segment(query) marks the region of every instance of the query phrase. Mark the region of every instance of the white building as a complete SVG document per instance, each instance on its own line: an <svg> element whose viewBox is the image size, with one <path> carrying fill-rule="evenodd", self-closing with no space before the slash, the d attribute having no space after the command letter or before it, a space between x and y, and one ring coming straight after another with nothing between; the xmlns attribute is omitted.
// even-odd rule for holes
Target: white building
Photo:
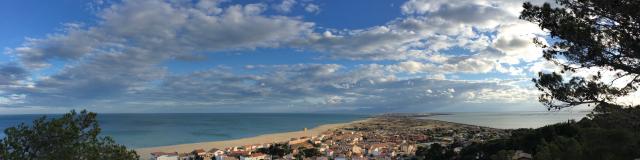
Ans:
<svg viewBox="0 0 640 160"><path fill-rule="evenodd" d="M222 150L215 148L211 148L213 149L210 149L208 153L212 154L213 157L216 157L224 155L225 152Z"/></svg>
<svg viewBox="0 0 640 160"><path fill-rule="evenodd" d="M267 159L267 155L265 154L259 153L255 153L253 154L252 154L248 156L242 156L241 155L240 160L262 160Z"/></svg>
<svg viewBox="0 0 640 160"><path fill-rule="evenodd" d="M150 154L152 155L151 160L178 160L179 158L178 153L176 152L171 153L159 152L154 152Z"/></svg>

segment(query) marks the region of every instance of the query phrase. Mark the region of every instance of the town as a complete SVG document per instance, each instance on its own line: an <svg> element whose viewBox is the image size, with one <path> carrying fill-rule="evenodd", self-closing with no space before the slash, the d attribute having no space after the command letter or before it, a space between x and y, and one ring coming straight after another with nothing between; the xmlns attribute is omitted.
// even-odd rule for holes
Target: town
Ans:
<svg viewBox="0 0 640 160"><path fill-rule="evenodd" d="M342 160L351 159L355 160L362 159L415 159L416 156L421 155L429 149L439 148L439 153L456 155L465 147L472 144L509 136L509 132L505 130L419 118L419 117L400 115L383 115L374 117L364 121L340 128L329 130L317 136L293 138L286 142L259 144L222 148L202 148L196 149L189 153L168 152L155 152L151 153L152 160L251 160L288 159ZM522 158L527 158L531 156L523 152Z"/></svg>

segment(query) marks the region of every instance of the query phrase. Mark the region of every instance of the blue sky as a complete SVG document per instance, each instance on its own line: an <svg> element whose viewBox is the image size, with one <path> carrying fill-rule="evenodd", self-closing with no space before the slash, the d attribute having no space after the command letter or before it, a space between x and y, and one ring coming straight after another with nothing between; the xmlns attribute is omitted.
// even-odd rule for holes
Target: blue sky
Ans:
<svg viewBox="0 0 640 160"><path fill-rule="evenodd" d="M454 3L444 0L371 1L367 0L340 1L294 0L237 1L231 0L150 0L146 1L74 0L50 1L21 0L0 2L0 46L4 48L0 58L0 113L43 113L63 112L72 109L87 109L99 112L364 112L369 113L392 112L521 111L545 110L536 100L538 93L529 81L538 71L553 71L556 67L541 59L541 49L531 42L535 38L545 39L547 34L535 25L517 18L523 1L466 0ZM546 1L540 0L532 3L540 4Z"/></svg>

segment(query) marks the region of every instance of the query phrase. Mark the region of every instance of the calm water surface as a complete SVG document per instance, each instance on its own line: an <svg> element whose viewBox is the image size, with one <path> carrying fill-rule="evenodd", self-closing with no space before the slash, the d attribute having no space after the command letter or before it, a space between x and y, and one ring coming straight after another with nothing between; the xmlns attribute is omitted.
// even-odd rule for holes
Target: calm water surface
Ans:
<svg viewBox="0 0 640 160"><path fill-rule="evenodd" d="M505 129L528 128L536 128L551 124L562 122L565 122L571 119L578 121L587 115L589 112L566 112L517 112L495 113L453 113L449 115L440 115L425 117L423 118L454 122L459 123Z"/></svg>
<svg viewBox="0 0 640 160"><path fill-rule="evenodd" d="M180 114L99 114L98 117L100 125L103 130L102 134L111 136L119 143L133 148L158 146L210 141L225 140L249 137L265 134L283 132L303 130L303 128L312 128L324 124L348 122L366 118L366 115L332 114L270 114L220 113L204 113L200 114L196 113ZM42 115L0 115L0 130L25 122L29 123ZM0 137L4 137L4 133L0 133ZM55 117L60 115L48 115Z"/></svg>

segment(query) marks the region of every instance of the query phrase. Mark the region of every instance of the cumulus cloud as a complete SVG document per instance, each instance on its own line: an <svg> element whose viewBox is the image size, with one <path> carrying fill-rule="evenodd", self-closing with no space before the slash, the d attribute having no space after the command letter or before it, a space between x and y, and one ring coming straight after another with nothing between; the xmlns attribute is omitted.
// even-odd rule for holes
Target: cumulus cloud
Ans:
<svg viewBox="0 0 640 160"><path fill-rule="evenodd" d="M522 2L500 1L458 1L454 4L447 1L435 1L411 0L400 6L406 17L398 18L383 25L360 29L350 30L342 30L328 29L322 33L314 33L304 41L294 42L294 46L314 49L325 53L324 57L334 59L367 60L383 60L406 61L399 67L411 73L424 72L443 72L486 73L494 71L514 75L523 75L525 69L518 64L534 62L540 60L542 49L533 43L533 39L546 36L535 24L519 20L517 17L521 9ZM444 52L458 52L463 49L466 54L447 54ZM533 2L541 3L546 1Z"/></svg>
<svg viewBox="0 0 640 160"><path fill-rule="evenodd" d="M542 37L546 35L546 33L539 29L535 24L523 22L519 22L521 23L516 23L507 25L503 25L498 28L496 38L493 43L493 47L503 52L504 56L499 60L504 63L515 64L520 63L520 60L527 62L531 62L539 59L542 55L542 48L537 46L533 42L534 38L538 38L539 42L546 44L545 39L538 37ZM530 31L528 32L521 32L523 31Z"/></svg>
<svg viewBox="0 0 640 160"><path fill-rule="evenodd" d="M451 1L443 0L409 0L401 6L401 10L406 14L423 14L431 12L437 12L442 10L443 6L459 7L471 4L489 6L500 6L503 10L507 11L512 14L518 14L522 10L521 5L525 2L529 2L538 5L545 3L555 4L553 0L464 0L456 1L456 3L451 3Z"/></svg>
<svg viewBox="0 0 640 160"><path fill-rule="evenodd" d="M285 13L291 12L292 7L296 4L296 1L294 0L282 0L282 2L281 3L274 6L275 9L280 12Z"/></svg>
<svg viewBox="0 0 640 160"><path fill-rule="evenodd" d="M282 16L298 5L310 13L318 13L321 7L307 1L283 0L276 4L259 3L238 5L222 0L178 1L145 1L126 0L100 8L97 12L98 21L93 25L68 23L62 32L47 35L43 38L29 38L21 46L10 49L9 54L18 58L20 64L0 65L0 105L25 104L31 106L63 106L71 104L91 107L120 106L143 111L166 106L234 108L248 110L262 109L274 111L360 110L373 112L399 110L425 110L426 106L447 106L460 103L474 104L487 101L495 101L509 93L523 93L504 102L515 103L532 99L527 87L515 86L492 80L452 80L447 78L459 73L476 74L495 72L522 76L529 66L528 71L544 70L547 66L541 63L539 49L530 42L534 38L546 35L535 26L516 19L522 1L461 1L454 3L443 0L410 0L401 6L402 16L380 25L356 29L326 28L304 20L299 16ZM245 65L246 72L239 72L240 68L215 67L181 74L173 73L162 65L169 61L189 61L202 60L217 52L254 50L264 48L293 49L303 52L313 51L319 53L312 58L346 60L355 65L332 64ZM31 78L30 71L55 68L55 72ZM269 13L268 9L275 9L276 13ZM536 63L528 66L521 63ZM53 64L56 60L63 64Z"/></svg>
<svg viewBox="0 0 640 160"><path fill-rule="evenodd" d="M42 68L50 66L46 61L54 58L65 59L76 59L90 53L94 48L96 44L102 40L102 37L95 35L88 31L79 29L74 27L75 28L67 28L64 34L53 34L49 35L44 39L39 39L27 38L26 42L20 47L10 50L9 49L9 54L14 54L18 56L27 67L34 68Z"/></svg>
<svg viewBox="0 0 640 160"><path fill-rule="evenodd" d="M165 69L157 68L159 64L168 60L192 56L196 52L247 49L259 47L276 47L280 44L300 38L312 30L313 23L303 22L296 18L262 15L265 6L261 4L231 5L225 8L218 7L216 1L201 1L195 4L174 3L165 1L125 1L106 8L99 13L100 21L96 26L84 27L77 25L67 28L64 32L50 35L42 39L28 39L23 46L10 50L10 54L17 56L25 66L35 69L46 68L52 59L67 61L57 73L41 77L35 82L35 88L22 91L21 93L37 95L42 103L50 98L74 100L80 100L96 98L108 98L126 93L136 92L147 88L152 81L162 80L166 73ZM15 79L24 76L20 70L5 67L4 71L17 73L3 73L2 79Z"/></svg>
<svg viewBox="0 0 640 160"><path fill-rule="evenodd" d="M50 35L43 39L30 39L22 46L12 50L11 53L17 55L28 66L45 67L48 61L55 58L66 60L72 60L81 59L92 56L99 56L105 53L130 49L151 50L159 57L173 57L200 51L214 51L247 48L266 47L276 47L281 43L300 38L311 31L314 24L294 18L279 16L266 16L261 14L265 9L265 5L261 4L233 5L220 9L215 1L204 1L194 4L173 3L162 1L124 1L120 4L116 4L101 11L98 15L101 19L97 26L68 28L62 33Z"/></svg>
<svg viewBox="0 0 640 160"><path fill-rule="evenodd" d="M407 61L401 62L395 65L389 65L389 68L398 72L417 73L431 73L440 74L463 73L486 73L496 69L501 72L503 68L498 68L499 64L493 61L480 59L469 58L465 58L460 60L449 60L456 62L452 63L436 64L428 62L420 62L411 60Z"/></svg>
<svg viewBox="0 0 640 160"><path fill-rule="evenodd" d="M291 104L300 108L323 110L349 110L356 109L365 110L369 109L378 111L382 110L423 109L433 105L439 105L446 106L450 103L468 102L473 103L489 100L494 100L503 94L515 91L520 92L526 92L527 88L521 88L496 81L468 81L418 78L402 79L392 76L393 71L384 68L390 67L383 65L365 65L350 69L336 64L298 64L290 65L260 66L251 69L261 69L266 71L260 74L233 74L230 70L223 68L218 68L181 76L172 76L155 90L140 95L146 102L135 103L139 105L152 105L169 97L179 97L179 104L198 106L246 106L258 106L285 107ZM509 98L512 103L527 101L525 98ZM479 96L473 97L466 96L470 93L474 93ZM520 97L533 96L530 94L520 95Z"/></svg>
<svg viewBox="0 0 640 160"><path fill-rule="evenodd" d="M0 86L13 85L14 85L20 82L18 81L26 80L29 75L28 71L14 63L10 63L6 64L0 64Z"/></svg>
<svg viewBox="0 0 640 160"><path fill-rule="evenodd" d="M440 40L444 41L451 40L446 37L443 39L438 39L438 34L449 34L452 36L462 36L466 33L470 33L472 27L456 26L452 23L441 19L427 19L410 18L392 21L383 26L376 26L364 29L343 31L335 30L328 30L320 34L314 34L304 41L293 43L303 48L310 48L328 53L328 58L360 60L364 59L379 60L397 60L421 58L426 56L428 52L424 51L440 51L437 47L430 47L437 45ZM434 37L434 42L430 41L429 37ZM438 47L443 49L451 47L451 46Z"/></svg>
<svg viewBox="0 0 640 160"><path fill-rule="evenodd" d="M521 103L526 102L532 98L533 98L540 94L537 90L530 90L517 87L513 87L509 88L505 88L497 89L488 88L471 91L466 92L462 94L464 98L463 98L465 102L474 103L488 103L493 102L512 103Z"/></svg>
<svg viewBox="0 0 640 160"><path fill-rule="evenodd" d="M312 13L316 13L316 14L320 12L320 7L318 5L311 3L310 3L306 5L304 9L305 9L306 12Z"/></svg>
<svg viewBox="0 0 640 160"><path fill-rule="evenodd" d="M24 103L24 101L26 97L26 95L22 94L9 94L11 95L4 96L0 96L0 105L11 105Z"/></svg>
<svg viewBox="0 0 640 160"><path fill-rule="evenodd" d="M26 95L18 92L23 89L33 88L32 84L29 71L28 71L19 65L15 63L6 63L4 64L0 64L0 106L13 106L13 105L25 103Z"/></svg>

